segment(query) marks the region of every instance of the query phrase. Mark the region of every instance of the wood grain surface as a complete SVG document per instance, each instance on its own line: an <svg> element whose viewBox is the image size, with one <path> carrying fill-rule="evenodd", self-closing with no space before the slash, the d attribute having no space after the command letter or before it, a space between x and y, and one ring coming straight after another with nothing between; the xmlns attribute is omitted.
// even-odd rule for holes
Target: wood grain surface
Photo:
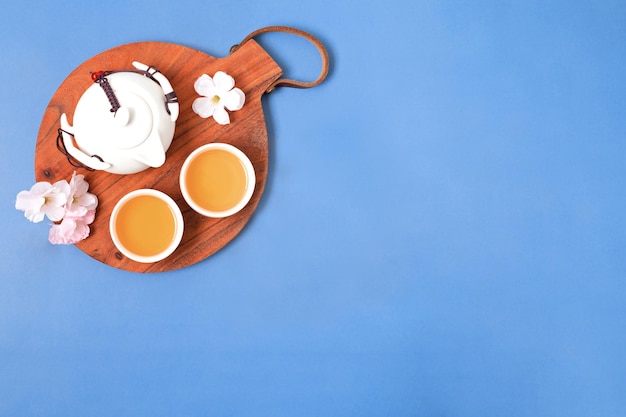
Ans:
<svg viewBox="0 0 626 417"><path fill-rule="evenodd" d="M261 98L269 85L281 76L282 70L254 40L249 40L228 57L216 58L191 48L175 44L156 42L139 42L119 46L99 54L80 65L64 81L53 96L44 114L37 139L35 157L35 180L53 182L64 179L69 180L74 170L79 174L83 174L90 185L90 191L98 196L99 203L90 236L75 245L93 258L113 267L135 272L158 272L179 269L204 260L228 244L243 228L255 210L263 193L268 171L268 138L261 102ZM92 83L89 71L131 69L135 60L155 67L168 78L179 99L180 113L172 143L166 154L166 163L158 168L150 168L137 174L125 175L110 174L103 171L89 171L71 166L64 155L55 147L61 114L66 113L71 124L74 109L80 97ZM248 205L236 215L221 219L203 217L192 210L183 199L179 185L179 174L184 159L197 147L210 142L228 143L240 148L250 159L256 172L256 188ZM115 204L126 193L141 188L153 188L164 192L172 197L181 208L185 225L183 238L177 250L165 260L150 264L137 263L125 257L115 247L109 234L109 218ZM230 113L231 125L219 126L212 118L202 119L191 110L193 99L199 97L192 85L203 73L213 76L219 69L234 77L237 87L243 90L247 100L241 110Z"/></svg>

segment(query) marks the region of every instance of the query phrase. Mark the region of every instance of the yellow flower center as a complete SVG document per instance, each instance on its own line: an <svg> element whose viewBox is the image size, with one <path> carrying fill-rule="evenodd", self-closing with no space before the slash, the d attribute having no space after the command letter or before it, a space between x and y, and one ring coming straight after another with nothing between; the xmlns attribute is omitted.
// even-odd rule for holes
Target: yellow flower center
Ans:
<svg viewBox="0 0 626 417"><path fill-rule="evenodd" d="M214 95L211 99L211 103L215 105L219 103L220 99L221 98L217 95Z"/></svg>

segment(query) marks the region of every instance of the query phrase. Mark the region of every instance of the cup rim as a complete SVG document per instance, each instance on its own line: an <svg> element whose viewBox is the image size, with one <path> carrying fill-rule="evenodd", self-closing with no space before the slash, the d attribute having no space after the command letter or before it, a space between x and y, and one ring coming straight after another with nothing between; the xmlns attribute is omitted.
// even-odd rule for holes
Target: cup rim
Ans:
<svg viewBox="0 0 626 417"><path fill-rule="evenodd" d="M158 190L145 188L132 191L126 194L118 201L114 207L109 220L109 232L115 246L120 252L128 258L137 262L144 263L153 263L164 259L173 253L179 245L182 239L184 228L184 221L180 208L170 196ZM123 205L131 199L143 195L147 195L157 197L166 203L170 208L174 216L176 229L174 238L169 246L164 250L157 254L149 256L138 255L129 250L122 244L117 235L115 228L115 223L118 214Z"/></svg>
<svg viewBox="0 0 626 417"><path fill-rule="evenodd" d="M256 177L254 168L250 160L246 154L238 148L233 145L225 143L214 142L203 145L197 148L188 155L183 164L180 172L179 181L180 188L184 199L192 209L198 213L207 217L218 218L228 217L242 210L249 202L254 192L256 185ZM209 210L197 204L190 196L187 188L185 178L190 164L197 155L206 151L215 149L224 150L233 154L242 162L248 178L246 190L241 200L234 206L227 210L221 211L217 211Z"/></svg>

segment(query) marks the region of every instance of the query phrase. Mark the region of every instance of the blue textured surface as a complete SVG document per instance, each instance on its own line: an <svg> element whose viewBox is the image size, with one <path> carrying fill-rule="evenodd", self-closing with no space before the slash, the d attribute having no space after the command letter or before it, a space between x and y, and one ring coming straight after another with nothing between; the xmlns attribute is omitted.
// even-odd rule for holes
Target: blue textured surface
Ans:
<svg viewBox="0 0 626 417"><path fill-rule="evenodd" d="M466 416L626 416L626 200L624 190L626 174L626 4L622 1L431 1L366 3L353 1L194 2L183 0L174 2L78 2L70 7L52 2L11 2L3 6L0 34L2 98L0 102L0 210L4 232L0 240L0 416ZM250 223L232 243L206 261L176 272L149 275L128 273L98 263L73 246L51 246L47 241L48 225L30 223L14 207L16 193L33 185L35 140L46 105L62 81L76 66L103 50L133 41L166 41L193 47L218 57L254 29L279 23L310 31L328 46L333 64L326 83L311 90L283 89L263 98L270 139L270 171L265 195ZM321 63L314 48L289 35L264 35L258 40L292 78L314 79Z"/></svg>

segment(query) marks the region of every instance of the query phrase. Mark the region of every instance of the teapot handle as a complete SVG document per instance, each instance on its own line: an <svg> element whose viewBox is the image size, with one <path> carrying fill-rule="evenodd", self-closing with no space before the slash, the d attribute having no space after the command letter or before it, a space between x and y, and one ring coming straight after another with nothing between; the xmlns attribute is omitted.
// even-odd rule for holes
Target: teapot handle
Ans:
<svg viewBox="0 0 626 417"><path fill-rule="evenodd" d="M111 167L111 164L104 162L98 155L90 156L86 154L74 145L72 138L73 134L69 131L71 127L68 122L66 114L62 113L60 121L61 125L57 139L57 146L61 152L67 156L68 160L73 166L80 167L90 170L105 170Z"/></svg>
<svg viewBox="0 0 626 417"><path fill-rule="evenodd" d="M168 79L160 72L155 69L137 61L132 61L133 66L139 70L147 72L160 84L164 92L166 98L171 120L174 122L176 121L179 115L179 105L178 100Z"/></svg>
<svg viewBox="0 0 626 417"><path fill-rule="evenodd" d="M280 32L297 35L304 38L312 43L318 50L322 58L322 69L320 74L317 79L311 82L306 82L283 78L278 79L270 85L266 91L268 93L272 92L277 86L283 86L297 88L310 88L319 85L327 76L329 69L329 56L327 51L323 44L314 36L304 31L294 28L286 26L269 26L257 30L251 33L247 36L238 44L231 47L230 52L232 54L242 45L251 39L258 35L269 32Z"/></svg>

